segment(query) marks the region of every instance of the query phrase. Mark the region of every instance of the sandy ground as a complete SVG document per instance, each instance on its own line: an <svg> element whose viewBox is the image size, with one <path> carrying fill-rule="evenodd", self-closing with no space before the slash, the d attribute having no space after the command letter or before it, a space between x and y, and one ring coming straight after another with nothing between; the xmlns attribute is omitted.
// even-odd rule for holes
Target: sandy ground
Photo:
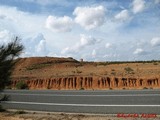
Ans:
<svg viewBox="0 0 160 120"><path fill-rule="evenodd" d="M58 113L43 113L29 112L29 113L27 112L22 114L21 111L18 111L14 112L1 112L0 115L0 120L160 120L160 116L158 115L154 118L149 118L133 117L117 117L117 115L103 115L87 114L80 114Z"/></svg>
<svg viewBox="0 0 160 120"><path fill-rule="evenodd" d="M155 78L155 77L159 78L160 76L160 62L144 63L127 63L119 64L121 63L113 64L107 64L104 62L93 62L89 63L85 62L81 63L75 63L75 60L73 59L61 58L47 58L43 57L41 58L26 58L22 59L15 65L15 69L13 71L12 77L16 79L21 79L28 80L30 77L30 79L35 78L43 79L43 78L47 79L48 78L62 77L73 76L97 76L120 77L133 77L138 78L136 77L145 78L151 77ZM128 67L132 69L132 74L127 73L125 69L125 68L129 68ZM57 63L61 61L63 63ZM45 63L49 62L49 64L47 64ZM66 61L70 61L71 62L66 62ZM38 73L43 73L41 74ZM55 62L56 60L56 64Z"/></svg>

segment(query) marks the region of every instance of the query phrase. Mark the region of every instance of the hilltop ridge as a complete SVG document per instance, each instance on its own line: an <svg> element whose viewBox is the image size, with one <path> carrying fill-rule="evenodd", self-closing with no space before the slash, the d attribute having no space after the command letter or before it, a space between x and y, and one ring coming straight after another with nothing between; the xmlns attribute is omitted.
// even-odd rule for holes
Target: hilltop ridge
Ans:
<svg viewBox="0 0 160 120"><path fill-rule="evenodd" d="M96 62L78 61L70 57L66 58L50 57L32 57L30 58L20 58L16 60L16 64L11 77L12 81L16 81L22 80L27 81L32 81L32 83L28 82L28 83L32 89L41 88L46 89L44 88L57 89L79 89L82 87L86 89L110 89L112 84L112 88L120 89L125 88L129 89L130 88L142 88L149 85L153 88L155 87L157 88L159 87L160 79L160 62L158 61L142 62L126 62L128 63L122 62ZM39 85L39 87L35 87L33 83L35 80L40 80L46 84L42 85ZM143 81L145 85L139 87L139 84L144 84L140 82L140 80L144 80ZM39 82L38 81L35 85L39 84ZM53 81L55 82L51 83L52 79ZM14 83L13 87L16 83L14 82ZM156 84L158 86L153 86ZM47 81L49 82L45 82L45 80ZM77 88L75 87L80 86ZM46 87L49 86L51 87Z"/></svg>

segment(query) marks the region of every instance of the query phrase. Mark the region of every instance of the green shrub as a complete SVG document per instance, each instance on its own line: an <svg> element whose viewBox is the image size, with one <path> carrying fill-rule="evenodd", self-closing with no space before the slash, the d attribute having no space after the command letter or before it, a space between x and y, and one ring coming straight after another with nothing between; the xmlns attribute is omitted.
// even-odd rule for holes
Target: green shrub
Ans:
<svg viewBox="0 0 160 120"><path fill-rule="evenodd" d="M84 90L83 86L81 89L80 87L80 90Z"/></svg>
<svg viewBox="0 0 160 120"><path fill-rule="evenodd" d="M158 65L158 63L156 62L154 62L153 65Z"/></svg>
<svg viewBox="0 0 160 120"><path fill-rule="evenodd" d="M116 75L116 72L111 72L112 75Z"/></svg>
<svg viewBox="0 0 160 120"><path fill-rule="evenodd" d="M12 89L10 85L9 85L4 88L6 89Z"/></svg>
<svg viewBox="0 0 160 120"><path fill-rule="evenodd" d="M142 88L145 89L149 89L146 87Z"/></svg>
<svg viewBox="0 0 160 120"><path fill-rule="evenodd" d="M81 71L77 69L76 68L76 72L79 74L83 72Z"/></svg>
<svg viewBox="0 0 160 120"><path fill-rule="evenodd" d="M8 101L9 99L9 95L1 95L0 97L0 101Z"/></svg>
<svg viewBox="0 0 160 120"><path fill-rule="evenodd" d="M135 73L133 71L135 70L131 69L133 68L127 67L123 69L127 72L126 73L130 74Z"/></svg>
<svg viewBox="0 0 160 120"><path fill-rule="evenodd" d="M0 112L5 112L6 110L2 108L1 104L0 106Z"/></svg>
<svg viewBox="0 0 160 120"><path fill-rule="evenodd" d="M18 110L20 111L16 111L15 114L25 114L26 112L22 110Z"/></svg>
<svg viewBox="0 0 160 120"><path fill-rule="evenodd" d="M19 89L28 89L28 85L23 81L20 81L16 84L16 88Z"/></svg>
<svg viewBox="0 0 160 120"><path fill-rule="evenodd" d="M9 97L8 95L0 95L0 102L4 101L8 101ZM0 104L0 112L5 112L6 111Z"/></svg>

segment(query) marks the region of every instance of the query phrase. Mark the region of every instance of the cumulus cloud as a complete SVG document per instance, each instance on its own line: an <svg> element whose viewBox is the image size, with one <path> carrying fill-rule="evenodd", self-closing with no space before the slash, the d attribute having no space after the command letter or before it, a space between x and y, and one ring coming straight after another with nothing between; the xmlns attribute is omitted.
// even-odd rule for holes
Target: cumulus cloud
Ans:
<svg viewBox="0 0 160 120"><path fill-rule="evenodd" d="M62 17L48 16L48 18L46 20L46 28L47 28L55 32L67 32L71 31L73 24L73 22L71 18L67 16Z"/></svg>
<svg viewBox="0 0 160 120"><path fill-rule="evenodd" d="M36 35L36 36L25 39L25 38L21 41L25 48L24 52L22 56L22 57L35 56L43 56L48 54L48 51L46 45L46 41L43 35L43 34L40 33ZM0 31L0 44L6 44L11 41L14 36L12 32L11 34L11 32L7 30L2 30L4 31Z"/></svg>
<svg viewBox="0 0 160 120"><path fill-rule="evenodd" d="M0 43L3 44L7 43L11 41L11 38L13 35L10 31L6 30L2 30L4 31L0 31Z"/></svg>
<svg viewBox="0 0 160 120"><path fill-rule="evenodd" d="M0 39L4 39L5 38L9 35L9 31L7 30L2 30L4 31L0 31Z"/></svg>
<svg viewBox="0 0 160 120"><path fill-rule="evenodd" d="M45 56L49 53L48 52L46 45L46 41L43 35L43 34L40 33L35 36L24 40L23 43L26 49L25 50L25 54L24 52L23 56Z"/></svg>
<svg viewBox="0 0 160 120"><path fill-rule="evenodd" d="M143 11L145 7L145 1L143 0L134 0L132 4L133 5L133 9L132 10L134 14L138 13Z"/></svg>
<svg viewBox="0 0 160 120"><path fill-rule="evenodd" d="M160 46L160 37L156 37L151 40L151 45L154 46Z"/></svg>
<svg viewBox="0 0 160 120"><path fill-rule="evenodd" d="M132 15L143 11L145 6L144 0L133 0L136 1L142 1L143 5L140 5L139 10L136 10L136 6L134 1L134 7L132 3L131 10L125 9L127 4L129 5L131 3L129 2L120 5L124 6L121 11L119 11L117 15L113 14L117 9L115 7L119 6L119 2L114 5L114 7L111 7L110 16L112 18L108 18L106 23L104 25L106 13L106 9L102 6L90 7L75 7L75 5L79 5L79 3L69 7L75 8L73 12L75 19L66 16L67 20L72 22L71 26L67 26L68 21L64 25L64 20L65 16L57 17L52 15L50 21L48 14L41 14L45 11L39 11L39 14L25 12L25 8L21 11L23 6L18 8L9 6L0 5L0 43L3 40L7 41L7 37L10 32L22 36L22 40L25 41L25 51L28 56L32 56L47 55L47 48L52 51L52 55L61 55L65 56L70 55L78 59L85 55L86 60L95 59L92 55L97 57L101 60L117 60L117 57L121 60L134 59L135 55L138 59L142 59L144 60L152 58L152 59L156 58L159 51L159 47L150 47L153 46L160 46L156 39L151 41L153 35L158 36L159 29L158 22L153 22L158 20L158 14L151 15L153 11L157 10L157 7L154 2L157 0L153 0L153 4L145 2L149 5L155 5L152 7L148 7L148 12L147 15L142 13L140 17L134 17L134 21L126 25L116 22L112 21L113 16L117 21L128 21ZM86 34L90 34L94 35L99 36L103 39L103 42L99 43L98 39L90 36L82 35L78 40L80 41L75 41L80 33L85 31L80 28L81 26L88 30L101 26L101 29L96 30L92 31L87 31ZM80 25L75 27L76 29L71 33L73 34L67 33L65 34L53 33L46 29L44 29L44 25L48 26L49 29L56 32L67 32L71 30L73 26L74 22ZM61 15L70 14L70 8L66 11L62 11L61 7L55 8L54 7L54 11L60 10ZM145 25L141 25L139 21L143 21L144 18L149 22L146 23L156 23L156 25L149 24ZM148 56L148 57L139 54L145 53L146 50L152 52L152 57ZM135 45L141 39L145 41L149 44L141 45ZM90 4L82 2L81 6L88 5ZM128 43L134 43L129 47L127 47ZM51 7L47 8L47 5L46 9L53 11ZM33 37L37 33L44 33L41 35L37 35ZM25 0L28 1L39 1L37 0ZM126 34L126 29L130 34ZM133 7L134 9L134 13L132 13ZM116 55L117 54L121 55L118 57ZM33 9L33 13L36 9ZM155 30L152 33L151 30ZM32 36L32 37L28 38L28 36ZM66 38L69 40L66 42ZM154 10L150 13L149 11ZM40 7L45 7L44 5ZM94 3L97 4L97 2Z"/></svg>
<svg viewBox="0 0 160 120"><path fill-rule="evenodd" d="M75 53L80 51L88 46L90 46L100 42L101 40L100 39L96 39L90 36L87 36L83 34L79 37L81 37L79 42L74 45L71 47L67 47L61 51L62 54L69 53Z"/></svg>
<svg viewBox="0 0 160 120"><path fill-rule="evenodd" d="M35 49L37 53L40 53L45 54L46 52L46 42L43 38L36 47L36 49Z"/></svg>
<svg viewBox="0 0 160 120"><path fill-rule="evenodd" d="M0 15L3 15L4 16L2 20L1 21L0 27L3 26L2 28L8 29L10 31L15 34L19 34L18 35L22 33L27 35L28 34L32 34L32 35L38 32L42 32L40 31L44 29L44 22L46 17L42 15L41 16L39 15L33 14L26 12L21 11L15 7L1 6L0 7Z"/></svg>
<svg viewBox="0 0 160 120"><path fill-rule="evenodd" d="M159 4L160 2L160 0L155 0L155 4Z"/></svg>
<svg viewBox="0 0 160 120"><path fill-rule="evenodd" d="M95 48L92 52L92 57L96 57L96 53L97 55Z"/></svg>
<svg viewBox="0 0 160 120"><path fill-rule="evenodd" d="M0 15L0 19L5 19L7 17L4 15Z"/></svg>
<svg viewBox="0 0 160 120"><path fill-rule="evenodd" d="M112 45L110 43L106 43L105 46L105 48L110 48Z"/></svg>
<svg viewBox="0 0 160 120"><path fill-rule="evenodd" d="M95 7L78 7L74 10L73 15L77 16L75 18L75 22L79 24L87 30L89 30L100 26L104 24L105 20L105 11L106 11L104 7L102 6L99 6Z"/></svg>
<svg viewBox="0 0 160 120"><path fill-rule="evenodd" d="M35 3L43 6L52 5L62 6L66 6L70 4L71 4L71 3L65 0L53 0L55 1L51 0L20 0L26 2L32 3L36 4Z"/></svg>
<svg viewBox="0 0 160 120"><path fill-rule="evenodd" d="M108 53L110 54L106 54L102 56L104 58L108 60L111 60L112 62L113 58L116 62L118 59L118 57L120 57L120 55L115 53Z"/></svg>
<svg viewBox="0 0 160 120"><path fill-rule="evenodd" d="M116 20L125 21L131 18L130 17L128 10L124 9L126 10L123 10L119 13L116 15L115 14L115 18Z"/></svg>
<svg viewBox="0 0 160 120"><path fill-rule="evenodd" d="M136 55L144 55L148 52L145 51L141 48L137 48L133 53Z"/></svg>

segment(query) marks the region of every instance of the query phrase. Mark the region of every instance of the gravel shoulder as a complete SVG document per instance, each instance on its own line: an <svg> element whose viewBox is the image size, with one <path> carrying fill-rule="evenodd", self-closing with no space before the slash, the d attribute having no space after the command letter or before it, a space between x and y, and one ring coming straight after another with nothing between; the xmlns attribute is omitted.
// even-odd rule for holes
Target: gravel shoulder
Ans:
<svg viewBox="0 0 160 120"><path fill-rule="evenodd" d="M16 111L8 111L10 112L6 111L8 112L0 112L0 120L160 120L160 115L158 115L154 118L149 118L133 117L117 117L117 115L112 115L96 114L98 115L93 114L89 114L75 113L77 114L73 113L55 113L39 112L32 112Z"/></svg>

